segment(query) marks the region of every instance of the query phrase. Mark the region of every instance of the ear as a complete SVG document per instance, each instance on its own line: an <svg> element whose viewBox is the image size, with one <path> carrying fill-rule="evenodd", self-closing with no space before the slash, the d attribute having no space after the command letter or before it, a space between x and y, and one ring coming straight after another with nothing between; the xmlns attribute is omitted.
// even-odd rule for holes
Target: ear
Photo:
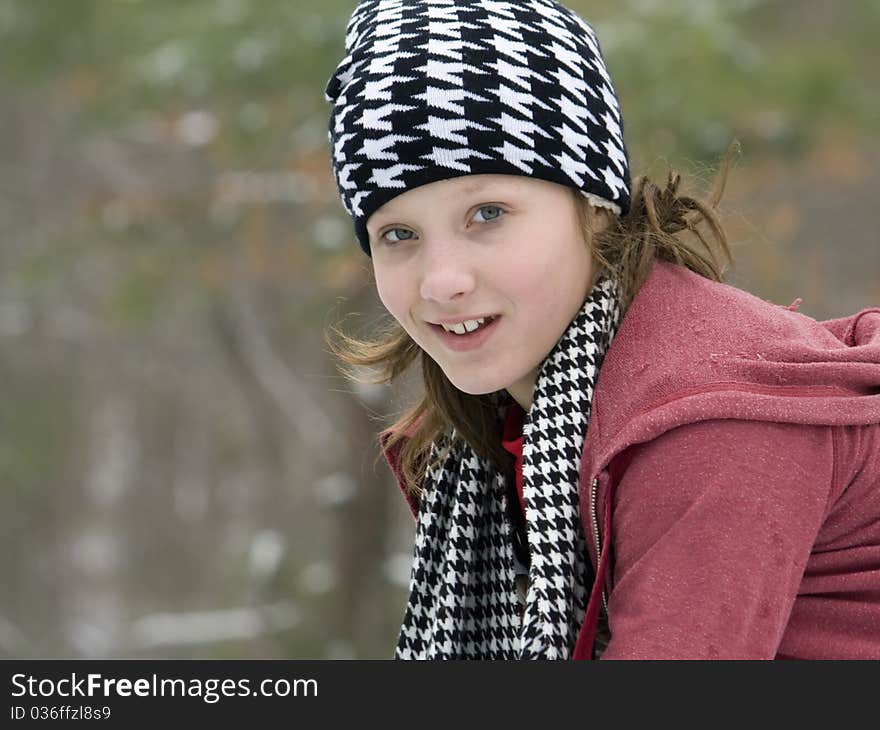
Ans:
<svg viewBox="0 0 880 730"><path fill-rule="evenodd" d="M571 187L570 189L572 193L579 221L588 242L592 239L593 236L603 231L611 225L615 217L613 213L605 208L593 206L580 192L577 188Z"/></svg>
<svg viewBox="0 0 880 730"><path fill-rule="evenodd" d="M606 208L600 208L587 204L588 211L586 216L587 220L587 224L591 235L595 235L604 231L612 224L615 218L615 214Z"/></svg>

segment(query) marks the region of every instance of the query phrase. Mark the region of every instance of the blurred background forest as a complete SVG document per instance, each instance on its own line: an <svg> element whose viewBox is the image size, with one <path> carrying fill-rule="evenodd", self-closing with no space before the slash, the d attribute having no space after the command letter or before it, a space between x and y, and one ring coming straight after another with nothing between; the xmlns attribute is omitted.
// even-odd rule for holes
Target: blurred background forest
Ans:
<svg viewBox="0 0 880 730"><path fill-rule="evenodd" d="M414 528L384 461L377 462L376 434L405 404L406 388L352 386L339 376L322 340L325 326L349 315L347 330L361 331L381 315L366 259L358 249L333 183L327 149L324 85L342 54L344 28L355 0L0 0L0 535L0 657L390 658L404 605ZM670 164L704 187L719 157L735 137L742 144L722 206L737 261L728 281L782 305L802 296L801 312L822 320L880 304L880 189L879 0L568 0L596 26L622 104L633 171L663 178Z"/></svg>

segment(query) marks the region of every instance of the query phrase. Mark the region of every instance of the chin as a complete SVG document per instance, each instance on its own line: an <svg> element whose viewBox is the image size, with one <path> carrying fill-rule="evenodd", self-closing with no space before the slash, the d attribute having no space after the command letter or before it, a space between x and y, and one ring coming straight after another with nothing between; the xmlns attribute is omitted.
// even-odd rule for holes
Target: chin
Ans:
<svg viewBox="0 0 880 730"><path fill-rule="evenodd" d="M496 377L498 376L484 379L480 378L455 378L446 373L447 377L456 388L464 393L475 396L489 394L504 388L506 386Z"/></svg>

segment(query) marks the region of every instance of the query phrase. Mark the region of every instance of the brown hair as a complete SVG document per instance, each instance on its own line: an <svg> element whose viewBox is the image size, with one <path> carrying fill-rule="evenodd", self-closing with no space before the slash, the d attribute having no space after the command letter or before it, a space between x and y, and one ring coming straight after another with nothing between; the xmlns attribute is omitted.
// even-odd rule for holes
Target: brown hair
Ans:
<svg viewBox="0 0 880 730"><path fill-rule="evenodd" d="M732 255L715 207L722 197L734 144L722 158L713 190L706 200L679 192L681 176L672 169L662 190L645 175L634 180L631 209L620 219L594 207L574 188L581 224L596 263L604 267L617 280L621 297L621 314L625 314L651 270L653 262L658 259L682 265L708 279L721 282L726 268L719 255L732 265ZM430 444L453 427L459 439L466 441L478 454L509 475L513 458L501 447L501 424L490 395L468 395L454 387L434 360L425 353L390 315L371 339L358 339L331 325L324 337L334 355L341 361L340 370L347 378L364 383L392 384L418 360L421 366L423 392L419 400L383 433L386 449L401 448L397 463L408 492L417 498L430 456ZM607 226L595 231L593 220L604 215ZM369 368L374 375L365 375L359 368ZM702 228L708 228L708 239Z"/></svg>

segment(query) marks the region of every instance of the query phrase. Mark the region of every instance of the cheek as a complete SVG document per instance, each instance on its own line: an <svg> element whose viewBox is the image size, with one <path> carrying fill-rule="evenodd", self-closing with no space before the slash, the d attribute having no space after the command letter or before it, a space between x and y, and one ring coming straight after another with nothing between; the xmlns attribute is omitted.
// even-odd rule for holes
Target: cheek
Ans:
<svg viewBox="0 0 880 730"><path fill-rule="evenodd" d="M398 280L391 272L386 271L379 267L374 267L374 278L379 298L383 305L394 318L403 325L405 321L405 315L409 306L407 302L408 294L403 282Z"/></svg>
<svg viewBox="0 0 880 730"><path fill-rule="evenodd" d="M525 314L536 322L543 321L547 324L569 319L573 311L581 305L587 294L592 268L590 256L585 244L579 239L571 235L571 239L552 239L544 241L540 249L535 249L530 256L507 269L509 291L527 306Z"/></svg>

